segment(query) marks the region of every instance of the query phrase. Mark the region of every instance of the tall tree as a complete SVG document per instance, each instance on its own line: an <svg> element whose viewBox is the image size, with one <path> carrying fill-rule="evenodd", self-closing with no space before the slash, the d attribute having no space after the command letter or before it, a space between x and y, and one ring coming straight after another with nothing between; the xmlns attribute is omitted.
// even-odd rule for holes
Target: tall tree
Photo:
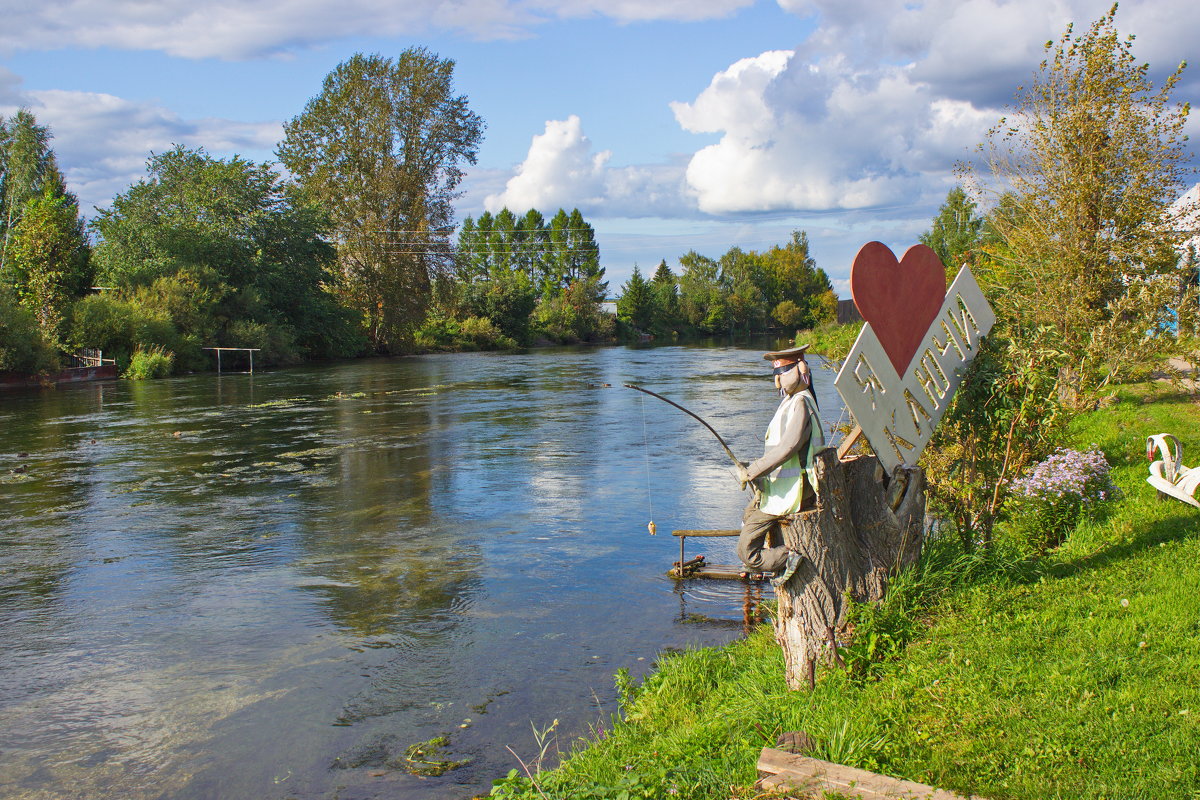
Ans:
<svg viewBox="0 0 1200 800"><path fill-rule="evenodd" d="M546 271L546 254L548 238L543 215L535 209L531 209L517 222L514 232L515 268L525 273L535 286L543 282Z"/></svg>
<svg viewBox="0 0 1200 800"><path fill-rule="evenodd" d="M422 48L410 48L395 59L357 54L327 75L320 93L286 127L277 154L309 196L318 202L335 224L339 260L351 298L366 320L372 341L379 350L403 350L424 317L429 301L433 276L450 268L453 206L465 164L474 164L484 126L481 118L469 109L466 96L453 94L453 62Z"/></svg>
<svg viewBox="0 0 1200 800"><path fill-rule="evenodd" d="M710 334L724 330L728 323L728 290L720 281L718 262L692 251L680 257L682 272L679 278L679 295L681 311L686 323L694 329Z"/></svg>
<svg viewBox="0 0 1200 800"><path fill-rule="evenodd" d="M54 186L48 185L42 194L29 198L25 203L8 243L10 271L13 275L21 303L33 313L44 341L49 345L61 347L63 343L61 326L69 304L83 294L90 282L88 242L82 232L77 209L69 197L55 194Z"/></svg>
<svg viewBox="0 0 1200 800"><path fill-rule="evenodd" d="M607 283L603 281L604 270L600 262L600 252L593 227L587 223L579 209L575 207L569 215L567 228L569 248L568 269L565 276L563 289L578 282L590 286L597 302L602 301L607 288Z"/></svg>
<svg viewBox="0 0 1200 800"><path fill-rule="evenodd" d="M1007 117L989 132L984 148L991 170L990 189L1007 195L989 221L997 242L987 248L988 264L980 272L1003 320L1011 320L1019 337L1041 329L1053 332L1052 347L1061 353L1058 390L1070 402L1122 375L1162 345L1147 341L1144 332L1158 325L1165 300L1178 284L1159 278L1174 273L1181 234L1166 210L1180 192L1189 162L1185 129L1189 106L1170 99L1182 76L1182 64L1158 88L1151 82L1149 66L1135 60L1132 36L1121 36L1115 26L1116 5L1079 36L1070 26L1058 41L1047 43L1047 56Z"/></svg>
<svg viewBox="0 0 1200 800"><path fill-rule="evenodd" d="M10 120L0 119L0 279L9 280L10 248L12 237L27 202L41 195L64 199L67 205L77 208L77 199L66 190L65 182L50 144L52 135L48 127L39 125L34 115L27 109L20 109ZM81 236L83 232L82 222L77 222Z"/></svg>
<svg viewBox="0 0 1200 800"><path fill-rule="evenodd" d="M650 283L646 281L635 263L631 277L622 288L622 293L617 302L617 314L619 319L640 331L648 331L653 321L656 310Z"/></svg>
<svg viewBox="0 0 1200 800"><path fill-rule="evenodd" d="M920 236L918 240L935 251L946 268L948 276L952 279L963 265L972 263L981 239L983 220L976 212L976 205L959 185L949 192L932 223L931 229Z"/></svg>
<svg viewBox="0 0 1200 800"><path fill-rule="evenodd" d="M660 261L651 281L651 290L653 294L656 312L655 328L664 333L678 331L681 327L678 281L664 259Z"/></svg>

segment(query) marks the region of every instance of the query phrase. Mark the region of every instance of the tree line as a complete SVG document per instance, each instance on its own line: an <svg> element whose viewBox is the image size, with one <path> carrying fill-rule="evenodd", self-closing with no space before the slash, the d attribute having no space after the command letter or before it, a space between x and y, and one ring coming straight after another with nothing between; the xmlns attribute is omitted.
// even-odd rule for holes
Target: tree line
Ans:
<svg viewBox="0 0 1200 800"><path fill-rule="evenodd" d="M837 300L828 277L811 256L807 233L794 230L791 241L760 252L733 247L716 260L691 251L679 258L680 273L676 275L663 260L648 281L636 266L617 301L618 319L634 330L654 336L700 334L748 334L779 328L788 331L811 328L836 319Z"/></svg>
<svg viewBox="0 0 1200 800"><path fill-rule="evenodd" d="M535 210L518 220L508 210L465 222L456 245L453 207L466 166L474 163L485 124L453 90L453 61L413 47L395 59L357 54L335 68L302 111L285 125L275 164L212 156L203 149L178 145L149 157L145 175L86 223L56 164L49 131L26 109L0 123L0 368L32 374L59 366L64 352L95 346L135 373L167 373L210 367L205 346L254 347L266 363L441 348L516 346L538 340L579 341L611 337L616 324L599 311L606 287L593 232L578 210L558 213L546 224Z"/></svg>

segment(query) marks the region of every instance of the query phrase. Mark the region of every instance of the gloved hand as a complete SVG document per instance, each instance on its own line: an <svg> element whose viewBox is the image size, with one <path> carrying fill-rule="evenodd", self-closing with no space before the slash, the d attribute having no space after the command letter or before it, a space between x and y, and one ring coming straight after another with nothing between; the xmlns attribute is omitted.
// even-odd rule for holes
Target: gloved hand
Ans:
<svg viewBox="0 0 1200 800"><path fill-rule="evenodd" d="M740 488L745 489L747 485L752 482L746 467L749 466L744 462L736 462L737 477L740 484Z"/></svg>

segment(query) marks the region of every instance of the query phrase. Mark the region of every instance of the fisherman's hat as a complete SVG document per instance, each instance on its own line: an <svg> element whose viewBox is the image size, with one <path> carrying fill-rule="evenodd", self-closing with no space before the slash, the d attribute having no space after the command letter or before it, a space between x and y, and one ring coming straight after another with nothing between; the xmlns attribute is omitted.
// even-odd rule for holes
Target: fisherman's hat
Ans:
<svg viewBox="0 0 1200 800"><path fill-rule="evenodd" d="M805 344L800 346L782 350L769 352L764 354L763 358L768 361L787 360L798 360L803 357L809 345Z"/></svg>

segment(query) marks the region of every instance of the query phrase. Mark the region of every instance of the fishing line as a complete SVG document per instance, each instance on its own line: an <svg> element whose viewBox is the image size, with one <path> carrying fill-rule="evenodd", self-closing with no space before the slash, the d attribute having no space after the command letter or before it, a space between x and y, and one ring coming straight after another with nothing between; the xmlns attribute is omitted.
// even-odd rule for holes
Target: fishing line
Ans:
<svg viewBox="0 0 1200 800"><path fill-rule="evenodd" d="M649 456L648 435L645 408L645 398L643 394L641 398L641 407L643 426L644 452L645 456L646 479L648 507L650 519L647 527L651 535L656 535L656 527L653 517L650 462Z"/></svg>

